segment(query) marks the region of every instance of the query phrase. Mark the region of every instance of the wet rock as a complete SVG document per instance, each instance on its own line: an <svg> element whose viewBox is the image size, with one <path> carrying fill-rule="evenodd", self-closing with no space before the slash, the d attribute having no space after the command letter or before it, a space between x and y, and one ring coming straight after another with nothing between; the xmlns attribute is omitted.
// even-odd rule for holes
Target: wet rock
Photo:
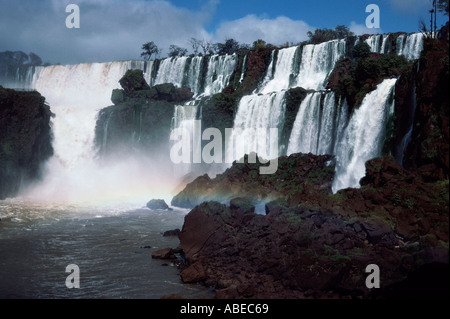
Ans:
<svg viewBox="0 0 450 319"><path fill-rule="evenodd" d="M182 270L180 274L181 278L184 283L194 283L206 279L206 274L202 264L199 262L197 262L193 264Z"/></svg>
<svg viewBox="0 0 450 319"><path fill-rule="evenodd" d="M172 248L167 248L158 250L152 252L152 258L155 259L173 259L177 258L175 256Z"/></svg>

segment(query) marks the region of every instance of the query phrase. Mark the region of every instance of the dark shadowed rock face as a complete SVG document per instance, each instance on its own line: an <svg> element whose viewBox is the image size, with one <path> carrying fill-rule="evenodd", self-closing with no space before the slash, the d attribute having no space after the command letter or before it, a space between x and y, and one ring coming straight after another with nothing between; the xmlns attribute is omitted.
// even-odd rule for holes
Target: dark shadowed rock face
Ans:
<svg viewBox="0 0 450 319"><path fill-rule="evenodd" d="M12 197L16 195L21 186L40 177L40 165L53 154L51 129L50 126L50 119L52 115L49 106L45 104L45 98L41 96L38 92L19 92L4 88L0 86L0 199L7 197Z"/></svg>

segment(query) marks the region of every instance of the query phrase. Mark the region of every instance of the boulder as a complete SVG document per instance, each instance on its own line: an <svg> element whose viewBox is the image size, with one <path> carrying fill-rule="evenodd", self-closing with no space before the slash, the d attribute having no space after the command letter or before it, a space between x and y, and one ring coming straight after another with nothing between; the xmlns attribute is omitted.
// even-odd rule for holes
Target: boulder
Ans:
<svg viewBox="0 0 450 319"><path fill-rule="evenodd" d="M148 208L152 210L168 210L169 208L169 207L164 200L160 199L152 199L146 204L147 208Z"/></svg>
<svg viewBox="0 0 450 319"><path fill-rule="evenodd" d="M175 230L170 230L166 231L163 233L163 237L174 236L178 236L180 233L180 229L173 229Z"/></svg>
<svg viewBox="0 0 450 319"><path fill-rule="evenodd" d="M205 279L206 278L206 274L202 264L200 262L196 262L182 270L180 274L181 278L184 283L193 283L198 282Z"/></svg>
<svg viewBox="0 0 450 319"><path fill-rule="evenodd" d="M152 252L152 258L155 259L173 259L177 258L175 256L172 248L167 248L158 250Z"/></svg>

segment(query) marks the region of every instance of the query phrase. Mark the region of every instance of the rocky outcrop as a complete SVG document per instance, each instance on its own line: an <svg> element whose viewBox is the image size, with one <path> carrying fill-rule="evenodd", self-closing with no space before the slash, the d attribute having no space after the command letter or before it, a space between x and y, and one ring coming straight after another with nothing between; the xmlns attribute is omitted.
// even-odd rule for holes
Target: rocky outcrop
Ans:
<svg viewBox="0 0 450 319"><path fill-rule="evenodd" d="M19 92L4 88L0 86L0 199L7 197L14 197L23 185L40 177L41 165L53 154L51 128L50 127L50 119L52 115L49 106L45 104L45 98L41 96L38 92Z"/></svg>
<svg viewBox="0 0 450 319"><path fill-rule="evenodd" d="M278 159L278 171L273 174L259 174L260 163L249 163L249 158L246 154L243 163L234 162L231 168L211 179L208 175L201 176L190 183L178 194L173 198L171 204L178 207L191 208L203 202L212 200L228 204L233 197L249 197L255 202L267 202L279 198L284 198L294 201L298 201L303 198L307 198L309 194L328 194L331 189L331 184L334 173L334 165L328 165L333 157L327 155L317 156L310 154L293 154L289 156L283 156Z"/></svg>
<svg viewBox="0 0 450 319"><path fill-rule="evenodd" d="M164 200L160 199L151 199L146 205L146 207L152 210L165 210L169 209L169 207Z"/></svg>
<svg viewBox="0 0 450 319"><path fill-rule="evenodd" d="M101 110L98 116L95 131L95 143L99 153L103 158L111 155L118 156L118 154L132 154L138 152L147 152L151 150L158 150L157 154L163 156L162 161L169 161L169 147L168 138L170 134L171 124L175 104L182 103L192 98L193 94L188 88L177 88L172 84L163 84L149 87L145 81L141 70L129 70L120 81L122 89L113 90L111 99L114 104Z"/></svg>
<svg viewBox="0 0 450 319"><path fill-rule="evenodd" d="M304 193L305 186L311 182L307 179L295 181L303 191L285 195L266 203L266 215L255 215L252 196L231 198L229 206L215 201L201 203L187 215L180 236L180 245L185 254L186 266L180 275L184 282L201 282L208 286L216 286L216 298L391 298L421 272L423 278L431 278L427 290L434 286L448 294L437 278L423 273L427 265L435 264L448 266L448 229L449 223L448 204L448 182L426 183L420 174L406 170L396 163L391 156L370 160L366 165L366 176L361 180L362 188L342 190L334 195L311 188ZM382 289L374 291L365 287L366 265L377 264L382 271ZM298 161L305 165L313 156L298 155L291 158L292 169ZM418 297L423 296L422 286L409 287L407 296ZM235 184L241 184L249 175L240 169L241 177ZM214 188L214 180L204 180L210 188Z"/></svg>

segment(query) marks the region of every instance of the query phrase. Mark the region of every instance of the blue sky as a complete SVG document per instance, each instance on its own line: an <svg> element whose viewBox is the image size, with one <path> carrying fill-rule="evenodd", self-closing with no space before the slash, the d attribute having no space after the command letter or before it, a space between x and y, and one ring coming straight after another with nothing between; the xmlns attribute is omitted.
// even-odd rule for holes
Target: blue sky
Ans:
<svg viewBox="0 0 450 319"><path fill-rule="evenodd" d="M65 63L100 62L134 59L140 59L141 46L144 42L153 41L163 50L162 56L167 54L169 46L173 44L190 49L188 40L193 37L198 39L219 42L231 37L242 43L251 43L259 38L276 45L291 42L297 43L307 39L307 32L319 28L333 28L339 25L347 25L356 33L417 32L419 18L429 21L428 10L431 0L256 0L19 0L0 0L0 51L11 50L21 50L27 53L33 52L41 56L44 61ZM65 20L69 14L65 12L66 6L72 3L80 6L81 29L66 29ZM368 15L365 11L367 4L378 4L380 11L380 29L367 29L364 24ZM438 26L442 25L448 17L440 15Z"/></svg>

